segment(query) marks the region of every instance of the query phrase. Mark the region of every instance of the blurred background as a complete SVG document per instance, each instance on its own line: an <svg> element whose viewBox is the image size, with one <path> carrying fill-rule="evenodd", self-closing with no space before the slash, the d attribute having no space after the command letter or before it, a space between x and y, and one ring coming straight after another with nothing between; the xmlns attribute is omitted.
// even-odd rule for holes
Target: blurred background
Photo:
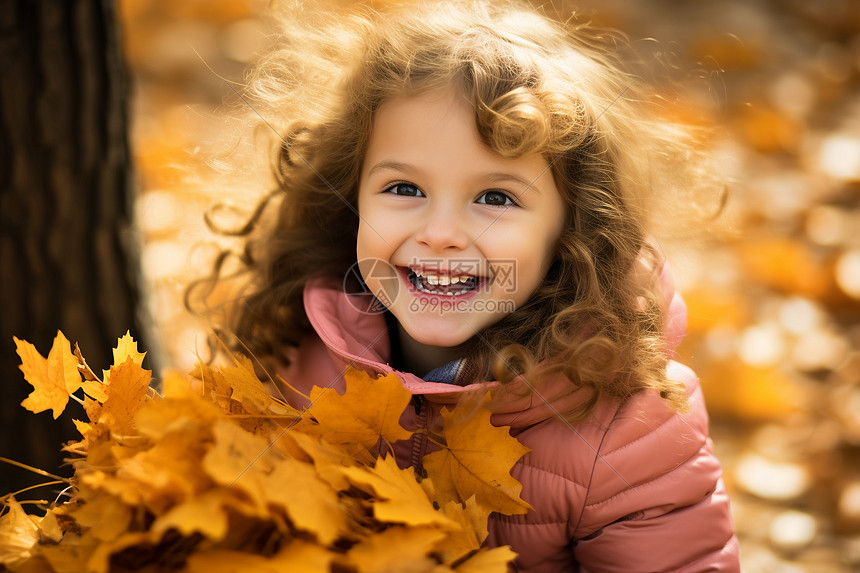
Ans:
<svg viewBox="0 0 860 573"><path fill-rule="evenodd" d="M565 15L575 8L596 23L620 29L630 37L643 62L659 62L674 73L649 79L667 84L667 113L674 118L716 126L715 153L732 184L725 213L708 229L712 242L669 248L677 282L689 306L689 333L679 352L701 375L712 418L712 437L725 467L746 572L860 572L860 224L860 7L855 0L715 0L707 2L656 0L556 2L551 8ZM182 294L189 281L205 272L214 252L228 244L207 232L202 214L217 203L226 222L253 204L270 182L266 157L253 155L253 141L234 118L250 115L233 94L231 82L241 83L247 66L272 38L265 0L118 0L115 15L126 76L128 157L132 168L127 210L135 232L116 231L143 269L131 285L136 314L132 317L115 316L113 339L137 325L152 367L188 369L204 349L205 328L184 310ZM15 274L10 250L3 252L6 277ZM10 387L26 386L18 373L4 373ZM16 408L23 396L10 392L3 404ZM3 309L16 303L7 287ZM70 245L53 245L55 255ZM62 201L50 208L63 212Z"/></svg>

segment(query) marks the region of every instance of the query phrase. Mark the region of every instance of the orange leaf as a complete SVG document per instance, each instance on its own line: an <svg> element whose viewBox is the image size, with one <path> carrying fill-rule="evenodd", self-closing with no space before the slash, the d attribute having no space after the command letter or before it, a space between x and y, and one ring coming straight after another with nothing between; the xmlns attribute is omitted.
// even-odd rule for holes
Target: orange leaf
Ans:
<svg viewBox="0 0 860 573"><path fill-rule="evenodd" d="M202 382L204 396L227 412L231 411L231 400L232 388L221 372L203 363L198 363L190 374L195 378Z"/></svg>
<svg viewBox="0 0 860 573"><path fill-rule="evenodd" d="M235 573L239 571L253 573L280 573L286 571L299 571L303 573L329 573L333 554L317 545L298 540L294 540L270 558L244 552L219 549L197 552L189 556L186 572L191 573Z"/></svg>
<svg viewBox="0 0 860 573"><path fill-rule="evenodd" d="M113 541L125 533L132 519L132 509L114 497L105 495L91 497L85 504L79 505L72 514L77 525L85 529L88 535L102 541Z"/></svg>
<svg viewBox="0 0 860 573"><path fill-rule="evenodd" d="M443 561L449 564L480 548L488 533L488 520L491 510L478 504L473 495L462 506L459 502L452 501L442 507L443 514L460 524L460 530L449 534L445 540L436 546L436 551L442 554Z"/></svg>
<svg viewBox="0 0 860 573"><path fill-rule="evenodd" d="M138 492L142 502L157 514L164 513L169 508L213 487L213 481L205 474L201 461L206 451L205 438L201 432L187 431L177 431L167 435L150 448L122 461L116 479L122 479L125 489Z"/></svg>
<svg viewBox="0 0 860 573"><path fill-rule="evenodd" d="M108 425L113 433L123 434L129 431L132 426L134 417L146 401L151 376L151 372L144 369L130 356L123 363L111 367L109 376L110 382L106 390L107 398L103 403L98 422Z"/></svg>
<svg viewBox="0 0 860 573"><path fill-rule="evenodd" d="M137 481L126 476L117 477L114 473L110 473L98 470L89 469L76 475L79 483L79 491L76 499L87 500L105 496L112 496L116 498L122 503L128 506L142 505L144 497L153 494L145 491Z"/></svg>
<svg viewBox="0 0 860 573"><path fill-rule="evenodd" d="M440 511L436 510L415 478L414 469L399 469L393 456L377 459L375 467L366 469L359 467L343 468L343 472L355 485L369 493L374 493L378 499L373 502L374 515L378 521L401 523L409 525L433 525L448 529L458 529L458 524Z"/></svg>
<svg viewBox="0 0 860 573"><path fill-rule="evenodd" d="M202 398L192 390L190 383L187 379L175 372L168 372L162 379L164 398L160 400L147 401L138 411L135 420L138 431L142 434L159 441L169 434L196 435L200 441L211 436L211 423L218 419L224 418L225 414L218 406Z"/></svg>
<svg viewBox="0 0 860 573"><path fill-rule="evenodd" d="M287 449L290 443L294 444L298 451L292 450L291 455L298 458L303 454L309 457L313 462L318 476L327 482L335 489L346 491L349 487L349 483L343 471L344 467L355 464L355 460L346 454L344 449L325 440L299 431L291 431L284 434L280 443Z"/></svg>
<svg viewBox="0 0 860 573"><path fill-rule="evenodd" d="M184 536L190 536L197 532L212 541L221 541L227 533L228 527L228 518L222 506L222 501L224 496L222 488L205 491L202 495L187 500L171 509L153 522L151 529L154 533L162 534L170 529L174 529Z"/></svg>
<svg viewBox="0 0 860 573"><path fill-rule="evenodd" d="M337 494L333 488L316 474L313 465L288 458L277 462L272 472L261 477L267 501L284 507L292 523L298 528L315 534L321 543L328 545L335 541L339 533L346 530L346 521Z"/></svg>
<svg viewBox="0 0 860 573"><path fill-rule="evenodd" d="M22 363L19 367L24 373L25 378L35 389L20 405L35 413L51 409L55 419L61 414L68 402L69 396L81 387L81 376L78 370L78 361L72 353L70 343L62 333L58 331L48 355L45 359L29 342L13 337Z"/></svg>
<svg viewBox="0 0 860 573"><path fill-rule="evenodd" d="M287 404L274 398L259 379L254 371L251 361L243 357L235 358L237 365L232 367L225 367L220 371L225 380L232 389L232 399L242 404L246 412L250 414L288 416L299 417L301 413Z"/></svg>
<svg viewBox="0 0 860 573"><path fill-rule="evenodd" d="M185 571L189 573L236 573L240 572L259 573L277 573L278 569L270 560L261 555L240 551L221 549L212 549L196 552L189 557Z"/></svg>
<svg viewBox="0 0 860 573"><path fill-rule="evenodd" d="M389 445L396 441L411 438L411 433L400 426L399 418L411 399L411 393L403 387L399 379L393 374L375 379L363 371L352 369L345 374L346 390L342 396L331 390L314 387L311 392L312 406L309 411L319 423L323 437L334 443L357 443L374 453L381 442Z"/></svg>
<svg viewBox="0 0 860 573"><path fill-rule="evenodd" d="M69 572L85 571L89 573L100 573L106 570L106 563L91 563L90 560L99 543L96 539L88 537L80 538L69 534L60 545L47 544L40 546L40 553L49 563L51 568L46 571Z"/></svg>
<svg viewBox="0 0 860 573"><path fill-rule="evenodd" d="M203 459L203 467L207 474L219 484L243 491L249 496L254 506L262 513L266 514L267 498L261 478L273 469L271 457L268 453L270 446L266 440L245 430L228 420L219 420L213 423L213 434L216 442Z"/></svg>
<svg viewBox="0 0 860 573"><path fill-rule="evenodd" d="M233 489L245 492L260 515L267 515L269 505L282 506L295 526L315 534L323 543L331 543L346 526L346 521L340 508L337 493L330 485L318 477L312 465L293 459L273 459L275 450L270 451L270 447L266 440L245 430L229 421L224 420L214 423L215 446L206 454L203 461L204 469L216 481Z"/></svg>
<svg viewBox="0 0 860 573"><path fill-rule="evenodd" d="M304 573L329 573L333 554L324 548L314 544L295 539L275 555L272 559L272 563L279 566L278 572L289 571L300 571Z"/></svg>
<svg viewBox="0 0 860 573"><path fill-rule="evenodd" d="M366 537L358 544L349 550L347 557L360 573L431 573L436 565L436 561L426 556L445 535L443 531L434 527L414 527L410 528L394 526L374 535Z"/></svg>
<svg viewBox="0 0 860 573"><path fill-rule="evenodd" d="M91 398L99 403L103 403L107 398L107 386L99 381L84 380L81 385L85 393Z"/></svg>
<svg viewBox="0 0 860 573"><path fill-rule="evenodd" d="M90 422L98 422L102 409L102 403L94 399L91 399L85 395L83 402L84 409ZM107 397L105 393L104 400Z"/></svg>
<svg viewBox="0 0 860 573"><path fill-rule="evenodd" d="M130 357L137 366L141 366L146 353L139 352L137 348L137 342L131 336L128 330L126 334L119 338L117 342L117 346L113 349L113 364L116 366L125 363ZM109 380L109 372L105 370L103 378L106 384Z"/></svg>
<svg viewBox="0 0 860 573"><path fill-rule="evenodd" d="M92 431L93 427L92 424L84 422L79 420L73 419L73 422L77 429L81 434L82 436L86 437L88 433Z"/></svg>
<svg viewBox="0 0 860 573"><path fill-rule="evenodd" d="M340 567L358 573L452 573L455 562L460 572L504 571L510 550L479 550L487 534L488 513L506 507L480 487L466 483L457 490L449 482L462 478L447 460L437 471L429 455L426 466L437 473L418 483L412 470L398 468L392 455L374 459L377 450L413 435L399 425L400 416L412 396L394 375L374 379L359 370L346 373L346 394L313 389L314 406L300 422L280 418L301 414L270 396L246 359L227 369L198 368L199 380L169 372L163 379L163 395L150 395L150 372L140 366L144 356L127 333L114 352L117 361L99 382L80 356L73 358L60 332L48 359L38 356L32 346L18 340L26 376L35 371L42 382L34 384L34 396L49 377L49 366L67 353L75 378L70 391L63 383L61 412L71 392L81 387L80 370L86 374L83 404L90 421L74 421L84 438L64 448L75 455L76 491L72 501L54 510L45 519L20 522L27 535L10 543L16 570L109 571L117 552L151 549L173 532L185 537L202 536L206 540L194 549L188 561L188 571L326 571ZM507 473L524 450L505 430L491 427L488 411L463 408L444 411L446 455L457 458L492 493L502 490L516 509L522 509L516 482ZM496 468L481 474L470 465L485 463L467 450L491 449ZM260 554L259 537L247 528L268 532L266 543L284 544L275 554ZM434 510L436 492L448 505ZM6 551L4 531L0 532L0 557ZM490 471L501 471L500 481L490 481ZM12 521L11 512L2 518L4 526ZM487 445L501 443L501 451Z"/></svg>
<svg viewBox="0 0 860 573"><path fill-rule="evenodd" d="M489 549L484 548L454 569L458 573L505 573L509 570L507 565L518 555L508 546L502 546Z"/></svg>
<svg viewBox="0 0 860 573"><path fill-rule="evenodd" d="M93 549L86 562L86 568L64 569L55 566L56 571L79 571L83 570L89 573L109 573L113 569L111 566L111 556L124 550L136 546L150 547L157 541L157 537L148 532L124 532L115 539L108 541L96 544ZM84 536L84 539L88 540L90 536Z"/></svg>
<svg viewBox="0 0 860 573"><path fill-rule="evenodd" d="M507 427L495 427L490 422L490 411L484 406L490 398L486 395L477 411L468 403L449 411L446 407L442 409L446 447L424 457L424 466L435 487L436 501L442 504L452 501L463 503L474 495L479 503L494 511L511 515L526 513L531 507L519 497L522 487L520 483L510 475L510 468L529 450L510 435Z"/></svg>

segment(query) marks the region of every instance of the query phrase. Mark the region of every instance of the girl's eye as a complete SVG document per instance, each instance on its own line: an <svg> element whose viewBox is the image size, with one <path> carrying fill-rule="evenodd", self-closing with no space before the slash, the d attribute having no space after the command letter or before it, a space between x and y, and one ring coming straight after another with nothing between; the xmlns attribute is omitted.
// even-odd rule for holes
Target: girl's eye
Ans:
<svg viewBox="0 0 860 573"><path fill-rule="evenodd" d="M493 206L517 206L516 200L512 199L506 192L492 190L484 193L478 198L477 203L490 205Z"/></svg>
<svg viewBox="0 0 860 573"><path fill-rule="evenodd" d="M396 183L387 187L383 192L401 196L416 197L424 197L424 193L416 186L408 183Z"/></svg>

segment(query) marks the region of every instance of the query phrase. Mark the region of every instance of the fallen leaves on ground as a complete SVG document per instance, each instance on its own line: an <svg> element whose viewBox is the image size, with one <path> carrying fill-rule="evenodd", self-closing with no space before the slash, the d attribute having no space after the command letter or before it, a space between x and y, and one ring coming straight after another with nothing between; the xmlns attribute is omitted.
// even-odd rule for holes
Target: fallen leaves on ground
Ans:
<svg viewBox="0 0 860 573"><path fill-rule="evenodd" d="M311 394L313 406L304 413L270 395L248 359L237 357L233 365L220 368L199 365L192 374L166 373L160 395L150 388L151 373L142 366L144 356L128 333L118 341L113 364L99 379L61 332L45 358L30 343L15 339L26 379L35 389L21 405L34 412L51 410L56 419L71 399L81 402L89 420L74 420L82 438L64 448L75 471L67 490L70 499L39 516L28 515L13 495L3 498L4 512L0 518L0 564L11 571L67 571L101 573L134 569L198 572L281 571L380 573L504 572L515 555L508 547L484 549L489 513L524 513L528 506L519 498L520 484L509 475L512 465L527 451L503 428L492 427L485 406L445 409L441 449L425 457L427 475L419 483L412 469L399 468L390 452L393 443L413 436L398 423L412 396L393 374L376 379L361 371L347 371L345 394L315 387ZM490 459L479 451L492 445Z"/></svg>

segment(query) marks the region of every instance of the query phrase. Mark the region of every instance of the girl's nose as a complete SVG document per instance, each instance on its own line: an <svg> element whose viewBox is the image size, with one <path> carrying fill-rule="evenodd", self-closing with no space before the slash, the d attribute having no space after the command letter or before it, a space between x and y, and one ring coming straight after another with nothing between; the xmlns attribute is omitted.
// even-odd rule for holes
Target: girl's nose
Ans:
<svg viewBox="0 0 860 573"><path fill-rule="evenodd" d="M415 236L416 240L436 252L441 252L453 249L461 250L468 246L470 239L464 222L449 211L440 209L430 214L419 229Z"/></svg>

